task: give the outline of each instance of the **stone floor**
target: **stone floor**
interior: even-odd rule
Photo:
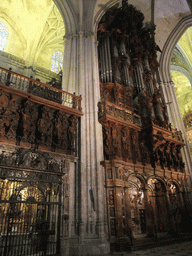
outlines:
[[[192,241],[188,241],[186,242],[179,243],[158,247],[154,247],[156,248],[142,250],[125,253],[111,254],[111,256],[117,256],[115,255],[122,256],[167,256],[171,255],[182,256],[192,256]]]

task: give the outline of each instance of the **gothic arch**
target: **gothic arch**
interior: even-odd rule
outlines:
[[[140,188],[144,189],[146,187],[146,183],[144,177],[142,175],[138,174],[131,173],[128,177],[128,182],[130,182],[132,177],[136,178],[141,182],[141,186],[143,186]]]
[[[19,31],[15,23],[11,18],[12,17],[6,17],[8,16],[4,13],[1,13],[0,16],[0,20],[3,21],[7,28],[9,32],[9,34],[8,41],[9,41],[10,36],[11,38],[12,33],[15,33],[16,37],[17,35],[17,40],[20,41],[20,46],[21,46],[24,52],[24,49],[26,49],[27,45],[26,39],[25,38],[21,31]],[[6,42],[8,43],[10,42],[8,42]]]
[[[54,0],[55,5],[56,5],[60,12],[63,18],[65,26],[65,34],[67,35],[76,33],[78,26],[77,15],[75,15],[75,11],[72,5],[70,0],[62,1],[58,0]]]
[[[146,181],[148,185],[148,181],[151,179],[156,179],[161,183],[162,183],[166,191],[167,184],[165,180],[161,177],[154,175],[150,175],[147,179],[148,180]]]
[[[171,178],[167,180],[167,184],[168,186],[171,182],[174,183],[174,186],[175,184],[178,190],[177,192],[180,192],[180,189],[181,187],[177,180],[173,179],[175,178]]]
[[[191,26],[192,26],[192,15],[189,15],[181,20],[173,30],[169,36],[163,48],[159,63],[160,65],[160,70],[162,77],[163,82],[170,82],[172,81],[170,71],[170,63],[171,57],[173,50],[179,39],[186,30]]]
[[[97,4],[95,8],[95,12],[93,13],[95,13],[93,17],[94,18],[93,23],[93,31],[97,32],[98,25],[100,21],[103,16],[109,9],[115,5],[119,6],[121,2],[121,0],[111,0],[109,1],[105,4],[99,3],[99,2],[103,2],[98,0],[97,1],[98,3]]]
[[[192,26],[192,15],[189,15],[181,20],[173,30],[169,36],[163,48],[162,54],[161,54],[159,63],[160,65],[160,74],[163,82],[162,86],[165,99],[165,100],[168,104],[168,112],[170,120],[173,126],[182,131],[184,139],[186,145],[183,150],[183,157],[186,164],[186,172],[189,173],[191,172],[191,165],[192,161],[191,157],[189,144],[186,138],[186,135],[184,126],[182,118],[180,112],[177,100],[175,91],[174,90],[174,85],[171,78],[170,69],[170,65],[171,57],[173,50],[179,39],[186,30],[191,26]],[[169,102],[171,103],[173,104],[169,104]]]

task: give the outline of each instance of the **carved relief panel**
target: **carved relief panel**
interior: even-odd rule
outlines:
[[[77,126],[78,118],[74,115],[67,114],[65,111],[55,109],[47,106],[38,104],[20,96],[14,95],[16,94],[7,93],[1,90],[0,95],[1,108],[0,109],[0,139],[9,143],[19,145],[25,145],[29,147],[38,148],[45,148],[52,151],[62,151],[69,154],[74,154],[75,148],[75,137]]]

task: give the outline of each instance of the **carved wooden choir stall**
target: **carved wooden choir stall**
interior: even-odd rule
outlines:
[[[182,195],[187,189],[186,181],[187,177],[181,155],[181,149],[184,145],[181,132],[173,129],[169,123],[166,104],[162,95],[158,75],[158,65],[156,52],[158,48],[154,40],[155,27],[151,22],[143,26],[144,15],[133,6],[124,1],[121,8],[113,7],[104,15],[98,27],[98,46],[100,79],[101,101],[98,105],[98,117],[103,129],[104,160],[102,164],[105,169],[105,183],[107,191],[108,223],[111,243],[123,237],[129,237],[129,239],[136,234],[145,233],[152,237],[155,232],[173,231],[177,232],[180,226],[185,206],[186,197]]]
[[[0,201],[1,205],[0,216],[0,254],[4,256],[11,255],[58,255],[61,250],[61,237],[68,237],[69,215],[69,166],[76,161],[75,154],[75,139],[78,119],[82,114],[80,107],[81,98],[45,84],[30,78],[25,77],[11,71],[0,68],[0,169]]]

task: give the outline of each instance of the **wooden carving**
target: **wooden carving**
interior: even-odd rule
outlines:
[[[52,143],[53,125],[53,112],[55,111],[46,106],[43,106],[43,107],[39,109],[41,116],[37,122],[37,124],[39,136],[37,139],[38,143],[39,143],[43,146],[51,148],[52,147]]]
[[[141,140],[140,143],[140,147],[141,157],[143,165],[149,164],[150,162],[150,160],[148,148],[146,145],[146,144],[145,140]]]
[[[60,149],[67,150],[69,142],[68,143],[67,129],[69,125],[68,120],[68,115],[66,113],[62,112],[58,112],[58,117],[56,125],[58,133],[58,146],[56,146]]]
[[[31,144],[33,147],[35,143],[36,133],[36,125],[38,117],[38,105],[28,100],[27,100],[24,105],[23,112],[22,110],[23,120],[23,136],[22,140],[23,142]]]
[[[112,128],[112,142],[113,150],[113,154],[115,158],[120,158],[121,156],[121,143],[120,130],[120,126],[118,124],[114,124]]]
[[[69,117],[69,124],[70,122],[68,130],[69,145],[69,148],[71,152],[74,152],[75,150],[75,146],[74,148],[75,144],[74,145],[75,141],[75,138],[77,126],[77,123],[78,121],[76,116],[73,115]]]
[[[132,110],[133,100],[132,101],[133,97],[133,93],[132,88],[128,87],[125,87],[124,94],[124,107],[128,109]]]
[[[131,136],[132,152],[132,157],[133,163],[136,163],[136,161],[141,161],[140,156],[139,148],[138,133],[138,132],[134,130],[131,132]]]
[[[6,108],[5,112],[2,108],[3,113],[4,112],[1,119],[1,137],[8,140],[15,141],[16,143],[17,134],[16,132],[18,127],[19,119],[20,116],[19,115],[20,101],[18,97],[14,95],[11,95],[9,94],[7,99],[5,98],[4,97],[5,101],[6,102],[8,98],[8,103],[9,104],[5,103],[3,104],[6,104]],[[1,99],[3,100],[3,96]]]
[[[113,153],[112,144],[112,131],[111,126],[107,123],[103,126],[103,130],[104,144],[104,148],[105,158],[107,159],[111,159]]]
[[[122,133],[121,137],[122,145],[122,152],[123,160],[126,161],[130,160],[131,158],[130,151],[131,153],[131,148],[130,135],[130,131],[128,127],[124,127],[123,129],[122,127]]]

